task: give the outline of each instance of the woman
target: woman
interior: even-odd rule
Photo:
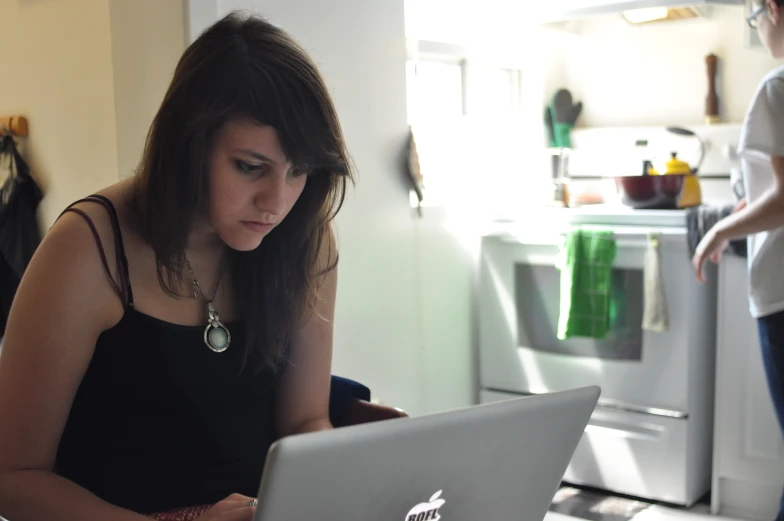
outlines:
[[[704,281],[703,268],[707,258],[717,262],[728,241],[749,236],[750,305],[753,316],[757,319],[763,359],[771,395],[781,428],[784,432],[784,66],[769,73],[761,84],[747,114],[743,127],[739,148],[746,186],[747,200],[739,206],[733,214],[720,222],[704,237],[696,251],[693,262],[699,280]],[[753,5],[754,9],[747,21],[758,30],[761,39],[774,58],[784,58],[784,0],[766,0]],[[782,499],[777,520],[784,520],[784,497]]]
[[[313,62],[284,32],[260,19],[233,14],[215,24],[185,51],[149,134],[138,174],[70,207],[51,229],[30,264],[13,305],[0,364],[0,417],[10,419],[0,431],[0,514],[14,521],[89,520],[134,521],[185,507],[196,507],[177,518],[204,521],[250,521],[267,450],[276,437],[329,428],[328,409],[337,255],[330,222],[341,205],[351,170],[333,103]]]

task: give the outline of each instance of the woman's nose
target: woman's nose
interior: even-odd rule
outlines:
[[[287,200],[286,196],[288,187],[285,175],[276,175],[262,179],[255,198],[255,204],[258,209],[264,212],[276,216],[280,216],[285,214],[287,207]]]

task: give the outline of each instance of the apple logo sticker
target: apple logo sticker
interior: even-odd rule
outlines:
[[[421,503],[415,506],[406,516],[405,521],[437,521],[441,519],[439,512],[440,507],[445,503],[445,500],[440,498],[443,490],[440,490],[433,495],[427,503]]]

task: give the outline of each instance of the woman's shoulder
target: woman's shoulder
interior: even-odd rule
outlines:
[[[72,203],[60,215],[42,241],[42,251],[48,255],[61,258],[65,267],[75,270],[74,276],[86,268],[94,275],[97,269],[106,273],[115,281],[121,280],[117,271],[117,252],[123,250],[122,245],[123,236],[127,234],[125,213],[130,201],[129,192],[126,182],[120,182]]]
[[[765,77],[762,82],[763,85],[768,83],[772,81],[779,81],[784,82],[784,64],[770,71]]]
[[[780,66],[770,71],[762,80],[759,84],[754,98],[751,104],[751,110],[759,106],[768,108],[779,106],[784,104],[784,66]]]
[[[114,251],[113,245],[116,233],[115,228],[115,216],[119,214],[119,209],[123,209],[126,205],[126,196],[123,183],[121,182],[89,195],[72,203],[64,209],[47,234],[45,240],[50,237],[57,238],[64,236],[78,244],[83,245],[90,242],[99,244],[106,250]]]
[[[59,217],[44,236],[25,272],[20,289],[37,294],[41,293],[76,300],[78,295],[90,295],[94,301],[102,303],[101,316],[95,318],[106,327],[117,321],[122,313],[122,303],[117,297],[116,289],[109,280],[116,280],[116,258],[111,220],[106,211],[97,204],[87,201],[79,201],[69,206]]]

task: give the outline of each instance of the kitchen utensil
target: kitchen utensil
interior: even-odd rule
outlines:
[[[665,168],[662,173],[665,175],[671,175],[676,174],[689,175],[693,173],[692,168],[686,162],[679,160],[677,156],[677,152],[671,152],[671,159],[665,164]]]
[[[559,89],[555,94],[551,102],[550,109],[554,122],[555,144],[558,147],[571,148],[571,131],[582,110],[582,103],[574,104],[572,94],[566,89]]]
[[[555,94],[553,98],[552,105],[556,123],[568,123],[573,106],[573,99],[571,93],[566,89],[559,89]]]
[[[550,147],[555,147],[557,146],[555,133],[554,128],[554,120],[552,112],[549,106],[545,108],[544,115],[544,120],[547,131],[548,138]]]
[[[583,107],[582,102],[578,102],[573,106],[569,116],[569,120],[570,124],[574,125],[581,114]]]
[[[716,54],[710,54],[705,58],[708,80],[708,94],[706,100],[705,122],[710,125],[720,123],[719,108],[719,100],[716,87],[716,80],[718,60]]]
[[[681,174],[672,174],[670,175],[652,175],[624,176],[615,178],[616,185],[623,204],[635,209],[677,209],[679,201],[687,175]]]
[[[677,203],[678,208],[686,208],[700,205],[702,201],[702,195],[699,180],[696,174],[697,168],[693,169],[685,162],[678,159],[676,152],[672,152],[670,160],[665,164],[664,175],[683,175],[685,176],[683,189]]]
[[[706,142],[698,135],[692,131],[688,129],[680,127],[666,127],[667,131],[674,134],[686,137],[694,137],[699,141],[700,145],[700,157],[698,161],[697,166],[692,169],[690,173],[697,174],[702,165],[706,155]]]
[[[547,129],[548,143],[549,147],[553,148],[557,148],[557,143],[554,128],[554,120],[551,107],[547,106],[544,112],[544,121]],[[551,174],[554,184],[560,175],[561,163],[561,159],[560,154],[551,153]]]
[[[698,177],[693,174],[685,176],[684,185],[678,205],[679,208],[687,208],[702,205],[702,195],[701,188]]]
[[[552,181],[553,187],[553,195],[551,203],[557,206],[569,206],[570,197],[569,190],[569,175],[568,168],[570,149],[566,148],[561,148],[558,150],[552,150],[553,154],[553,177]]]
[[[409,137],[407,145],[406,171],[411,189],[415,192],[417,199],[417,213],[420,218],[422,217],[422,204],[424,197],[424,185],[416,143],[413,129],[409,126]]]

